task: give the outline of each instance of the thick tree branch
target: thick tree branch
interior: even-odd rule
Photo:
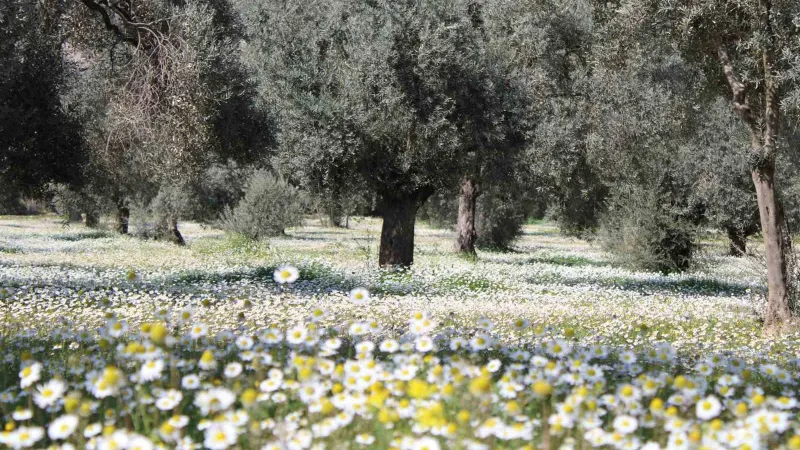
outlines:
[[[732,91],[732,95],[733,109],[749,129],[753,150],[761,148],[761,140],[758,122],[754,116],[748,100],[748,86],[740,80],[733,67],[733,65],[726,50],[720,47],[718,50],[718,58],[722,66],[727,81]]]
[[[108,30],[113,32],[120,40],[134,46],[138,46],[138,39],[130,36],[123,32],[118,26],[113,23],[109,14],[105,7],[98,3],[92,0],[80,0],[86,7],[100,15],[105,26]]]
[[[764,109],[763,151],[765,157],[774,158],[776,137],[779,131],[780,123],[780,106],[777,77],[775,73],[775,50],[777,46],[771,20],[771,0],[760,0],[760,26],[765,37],[765,42],[762,48],[762,58],[764,77]]]

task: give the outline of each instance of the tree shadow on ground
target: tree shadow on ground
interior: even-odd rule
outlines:
[[[554,283],[565,286],[593,286],[638,292],[643,295],[651,295],[656,294],[671,295],[722,296],[742,296],[748,294],[748,289],[758,290],[747,284],[730,282],[694,277],[690,277],[679,279],[662,278],[640,279],[619,277],[600,279],[596,278],[580,277],[570,278],[551,274],[540,277],[532,277],[527,280],[533,284],[547,284]]]
[[[542,255],[540,256],[535,256],[522,261],[521,264],[531,264],[535,263],[555,265],[567,267],[579,267],[583,266],[602,267],[609,267],[614,265],[608,261],[598,261],[579,256],[570,255],[566,256],[562,255]]]

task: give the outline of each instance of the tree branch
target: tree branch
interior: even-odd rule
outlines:
[[[747,125],[752,135],[758,136],[758,124],[753,116],[752,111],[747,98],[748,87],[740,79],[734,70],[733,65],[726,50],[720,47],[718,50],[718,57],[722,65],[725,76],[732,92],[733,109]]]
[[[764,75],[764,113],[763,150],[768,158],[774,157],[776,137],[779,133],[780,121],[780,106],[777,77],[775,71],[775,51],[777,46],[771,20],[771,0],[760,0],[760,25],[766,39],[762,46],[762,60]]]
[[[113,23],[107,10],[103,6],[92,0],[80,0],[86,7],[100,15],[105,26],[108,30],[113,32],[120,40],[134,46],[138,46],[138,40],[124,33],[118,26]]]

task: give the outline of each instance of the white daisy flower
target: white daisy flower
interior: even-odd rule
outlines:
[[[51,440],[56,440],[65,439],[72,435],[77,427],[79,420],[77,416],[73,415],[65,415],[55,419],[48,426],[47,433]]]
[[[349,292],[349,297],[350,301],[354,303],[355,305],[362,306],[367,304],[370,298],[370,294],[366,289],[362,288],[355,288]]]
[[[67,388],[66,383],[58,379],[52,379],[42,385],[37,386],[36,391],[33,396],[34,400],[38,407],[44,409],[56,403],[64,394]]]
[[[696,408],[696,414],[699,419],[704,420],[709,420],[714,418],[718,416],[722,409],[722,404],[716,397],[712,395],[705,398],[697,403]]]
[[[19,373],[20,383],[21,388],[25,389],[40,379],[42,366],[40,362],[34,362],[22,368]]]
[[[279,284],[290,284],[296,281],[299,277],[299,273],[298,269],[292,266],[282,266],[277,268],[274,272],[273,277],[275,282]]]
[[[634,417],[626,415],[620,415],[615,418],[613,422],[613,426],[616,431],[622,434],[630,434],[634,432],[638,427],[638,420]]]

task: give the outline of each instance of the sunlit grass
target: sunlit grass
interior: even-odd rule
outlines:
[[[587,448],[594,445],[635,449],[647,442],[673,448],[683,439],[690,448],[725,444],[726,432],[752,448],[794,447],[795,406],[793,372],[800,347],[799,335],[764,336],[758,316],[764,296],[760,276],[748,262],[724,256],[724,242],[709,242],[695,272],[671,276],[623,270],[594,244],[560,236],[551,224],[532,223],[511,252],[479,250],[477,259],[466,260],[452,253],[452,232],[418,227],[415,266],[409,270],[378,270],[376,256],[380,222],[373,219],[351,220],[352,229],[329,229],[312,220],[281,237],[258,243],[192,224],[183,225],[188,244],[185,248],[70,225],[64,228],[56,218],[0,218],[0,248],[16,249],[0,252],[0,350],[5,362],[0,372],[0,412],[7,418],[3,444],[25,448],[25,432],[36,446],[69,444],[77,448],[136,445],[266,448],[511,448]],[[33,400],[44,382],[63,379],[68,389],[51,405],[38,406]],[[275,268],[287,264],[297,267],[301,277],[289,286],[273,282]],[[23,389],[19,372],[40,362],[41,377]],[[707,418],[696,406],[709,395],[720,401],[720,410]],[[364,305],[351,302],[349,291],[364,286],[372,294]],[[64,437],[48,428],[73,423],[64,416],[75,416],[75,430]],[[632,432],[617,423],[626,417],[637,421]],[[199,376],[197,389],[183,385],[184,378]],[[397,353],[380,349],[397,338]],[[601,369],[603,375],[596,379],[586,367]],[[626,400],[629,385],[634,387],[635,401]],[[275,390],[263,383],[280,376]],[[203,408],[217,394],[218,407]],[[333,349],[326,343],[341,338],[341,346]],[[281,339],[265,338],[271,328]],[[452,350],[463,338],[466,348]]]

